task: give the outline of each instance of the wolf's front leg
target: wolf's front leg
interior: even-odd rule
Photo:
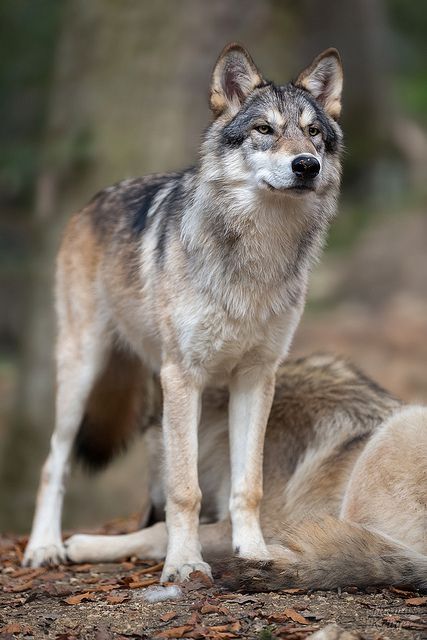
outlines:
[[[161,371],[161,382],[164,396],[163,415],[163,429],[165,456],[166,520],[168,535],[168,547],[162,577],[163,582],[171,580],[182,580],[188,577],[191,572],[198,570],[210,575],[210,567],[202,559],[198,531],[201,493],[198,482],[197,461],[197,435],[200,410],[201,390],[183,372],[176,364],[166,364]]]
[[[232,524],[232,538],[234,551],[242,557],[249,558],[270,558],[265,544],[260,525],[259,513],[262,496],[263,472],[263,452],[265,432],[274,392],[275,374],[275,367],[258,365],[245,370],[238,370],[233,377],[230,387],[230,408],[229,412],[230,430],[231,478],[230,513]]]

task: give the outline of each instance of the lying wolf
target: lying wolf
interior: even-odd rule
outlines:
[[[259,561],[231,557],[231,528],[228,516],[228,499],[230,488],[230,472],[228,460],[227,390],[208,390],[205,394],[199,431],[200,443],[199,472],[203,496],[200,534],[204,556],[209,559],[230,558],[218,563],[230,586],[256,591],[279,589],[285,587],[330,588],[347,585],[402,584],[427,589],[427,408],[403,405],[346,361],[332,356],[320,355],[287,362],[279,369],[275,394],[266,434],[264,462],[264,496],[261,507],[262,530],[272,559]],[[67,557],[74,562],[112,561],[130,555],[154,559],[165,558],[167,546],[166,522],[159,521],[138,532],[118,536],[74,535],[65,542]],[[144,432],[151,466],[152,521],[164,518],[165,497],[161,469],[161,430],[159,424],[154,424]],[[114,448],[117,434],[111,433],[109,438],[92,441],[92,448]]]

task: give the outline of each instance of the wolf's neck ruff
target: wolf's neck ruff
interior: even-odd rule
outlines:
[[[213,180],[205,179],[206,171],[202,164],[197,174],[193,175],[194,186],[186,198],[188,205],[184,207],[180,223],[180,238],[189,257],[193,282],[223,303],[233,316],[245,317],[248,321],[252,315],[279,313],[291,306],[305,293],[306,273],[320,251],[327,228],[328,217],[324,209],[333,209],[333,196],[329,196],[328,202],[319,203],[314,193],[304,200],[261,191],[246,181],[231,181],[225,176]]]

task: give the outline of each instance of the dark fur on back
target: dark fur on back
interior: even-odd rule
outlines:
[[[91,201],[86,209],[90,216],[93,227],[98,237],[103,240],[105,236],[110,237],[120,229],[122,233],[129,232],[131,237],[137,240],[141,234],[148,226],[152,219],[148,215],[156,200],[163,188],[178,184],[184,172],[172,172],[161,174],[153,174],[139,178],[127,179],[120,182],[99,192]]]

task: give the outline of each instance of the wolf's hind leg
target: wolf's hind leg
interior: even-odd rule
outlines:
[[[274,375],[268,368],[254,367],[249,373],[236,373],[230,387],[230,434],[231,480],[230,511],[233,533],[233,548],[235,553],[246,558],[268,559],[270,555],[265,544],[260,524],[260,505],[262,497],[263,452],[265,431],[274,391]]]
[[[57,353],[57,374],[56,419],[55,427],[50,444],[50,451],[42,470],[32,531],[25,553],[23,563],[27,566],[39,566],[45,564],[55,564],[66,559],[61,537],[61,519],[64,489],[69,470],[71,452],[75,438],[83,417],[87,400],[93,385],[102,368],[108,353],[108,341],[102,327],[93,325],[78,334],[70,332],[59,337]]]
[[[168,536],[165,522],[159,522],[151,526],[131,534],[117,535],[93,535],[77,534],[70,537],[65,543],[65,550],[68,561],[79,563],[86,562],[114,562],[126,557],[136,556],[142,559],[160,560],[166,557]],[[225,555],[231,551],[231,529],[229,521],[223,521],[200,526],[200,538],[204,556],[211,558]]]
[[[167,532],[165,522],[159,522],[151,526],[133,533],[118,535],[95,535],[77,534],[70,537],[65,543],[66,556],[69,561],[77,563],[84,562],[113,562],[126,557],[135,556],[144,559],[152,559],[157,560],[165,558],[167,547]]]
[[[423,554],[427,554],[427,476],[425,463],[427,455],[427,407],[409,405],[400,409],[387,419],[369,442],[355,465],[344,497],[341,515],[343,519],[353,521],[370,528]]]

